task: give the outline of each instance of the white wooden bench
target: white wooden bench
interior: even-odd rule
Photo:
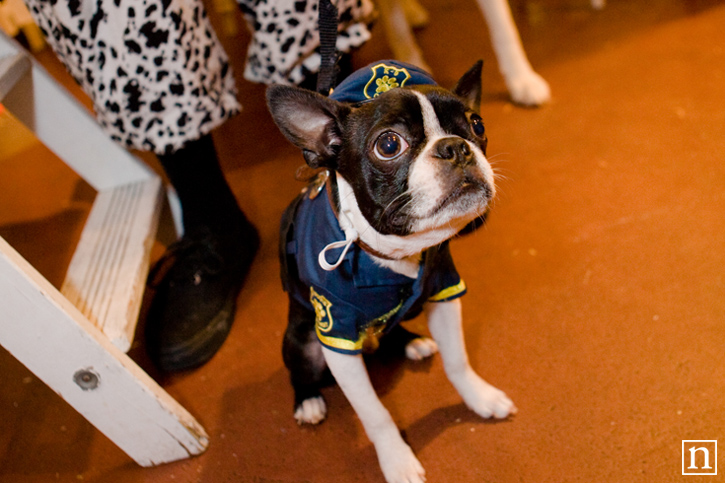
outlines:
[[[0,237],[0,344],[139,464],[149,466],[181,459],[204,452],[208,444],[208,438],[202,426],[125,354],[133,339],[147,276],[151,247],[156,234],[164,193],[161,179],[141,161],[109,139],[89,113],[15,42],[0,32],[0,103],[43,143],[98,192],[60,290],[56,289],[4,240]],[[11,142],[0,131],[0,142]]]

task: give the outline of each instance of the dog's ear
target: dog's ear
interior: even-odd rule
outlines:
[[[327,168],[334,169],[336,158],[342,141],[341,137],[342,123],[351,110],[348,106],[314,92],[297,87],[276,85],[268,88],[266,92],[267,104],[275,122],[286,138],[302,150],[306,161],[313,168]]]
[[[465,102],[467,107],[473,110],[477,111],[480,109],[481,97],[481,92],[482,88],[481,84],[481,80],[483,61],[479,60],[464,74],[453,89],[452,92],[462,98]]]

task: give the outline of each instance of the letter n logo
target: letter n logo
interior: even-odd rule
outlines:
[[[682,440],[682,475],[717,475],[717,440]]]

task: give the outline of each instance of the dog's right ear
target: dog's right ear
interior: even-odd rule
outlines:
[[[336,159],[342,140],[342,123],[350,111],[350,107],[314,92],[297,87],[275,85],[268,88],[266,92],[267,104],[275,122],[286,138],[302,150],[306,161],[310,167],[336,169]]]

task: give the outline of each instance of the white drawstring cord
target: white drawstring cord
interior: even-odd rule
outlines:
[[[353,239],[348,239],[335,242],[328,245],[319,253],[318,258],[318,262],[322,269],[326,271],[331,271],[337,268],[342,262],[349,249],[355,240]],[[331,264],[328,263],[324,254],[329,250],[335,249],[340,247],[344,247],[343,251],[335,263]]]
[[[358,231],[353,227],[351,222],[345,211],[340,213],[339,219],[340,227],[343,231],[345,235],[345,239],[331,243],[324,247],[318,256],[318,262],[321,268],[326,271],[331,271],[339,267],[352,244],[359,239]],[[325,255],[328,250],[336,249],[344,247],[343,251],[335,263],[332,264],[328,263]]]

